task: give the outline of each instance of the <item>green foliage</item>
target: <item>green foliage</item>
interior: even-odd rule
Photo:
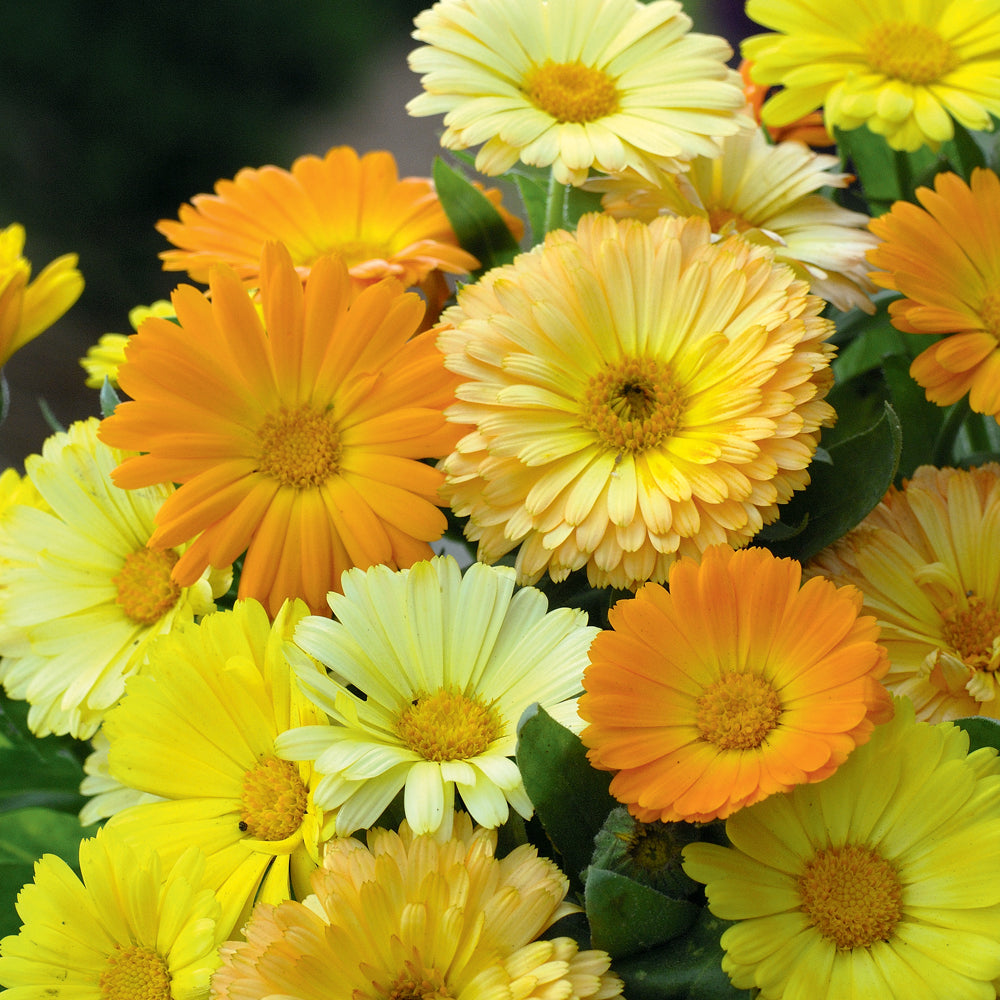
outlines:
[[[984,716],[957,719],[954,723],[968,733],[970,743],[969,748],[970,752],[986,747],[992,747],[1000,752],[1000,721]]]
[[[547,232],[557,229],[574,230],[582,215],[601,209],[601,194],[559,184],[554,178],[549,169],[533,167],[518,163],[508,171],[520,193],[530,227],[532,243],[540,243]]]

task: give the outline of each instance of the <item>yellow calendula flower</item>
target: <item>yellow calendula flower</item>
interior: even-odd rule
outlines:
[[[86,383],[88,388],[101,389],[106,377],[113,386],[117,386],[118,370],[125,360],[125,351],[130,336],[111,332],[102,335],[97,344],[88,349],[86,356],[78,361],[87,374]],[[138,330],[142,322],[150,316],[170,319],[175,317],[174,308],[171,302],[164,300],[159,300],[148,306],[138,306],[129,311],[128,318],[133,330]]]

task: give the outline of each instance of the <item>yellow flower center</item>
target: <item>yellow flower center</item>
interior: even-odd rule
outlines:
[[[115,952],[110,955],[99,982],[101,1000],[171,1000],[170,983],[171,979],[166,961],[154,950],[136,945],[124,948],[116,944]]]
[[[349,269],[372,260],[387,260],[394,254],[388,247],[382,243],[362,239],[346,240],[334,244],[309,260],[304,260],[299,263],[313,265],[318,257],[331,254],[339,257]]]
[[[611,366],[590,379],[584,393],[583,425],[595,432],[599,440],[607,449],[616,451],[642,452],[655,447],[677,430],[684,410],[684,398],[668,367],[655,359],[628,359]]]
[[[798,882],[802,911],[822,935],[841,949],[864,948],[891,937],[902,916],[902,887],[895,867],[868,845],[858,844],[819,850],[807,864]]]
[[[872,30],[863,41],[863,49],[867,62],[872,69],[888,77],[916,85],[926,85],[939,80],[958,65],[959,61],[948,42],[933,29],[924,25],[895,21],[882,23]]]
[[[613,113],[618,109],[618,93],[614,80],[602,71],[578,63],[558,63],[549,60],[531,71],[524,80],[523,91],[534,105],[561,123],[568,122],[580,123],[594,121]]]
[[[773,687],[765,678],[751,672],[727,672],[717,681],[708,687],[696,701],[696,725],[705,740],[724,750],[756,749],[776,727],[782,711],[781,703]]]
[[[254,839],[266,841],[282,841],[300,829],[308,804],[308,792],[299,775],[298,766],[290,761],[269,758],[262,761],[245,773],[243,781],[240,829]]]
[[[382,1000],[452,1000],[453,995],[440,972],[435,969],[419,969],[411,962],[406,962],[404,971],[388,986],[372,982],[373,991],[371,995]],[[359,1000],[358,996],[356,991],[355,1000]]]
[[[176,604],[182,589],[171,579],[171,571],[179,556],[173,549],[161,550],[143,547],[129,554],[118,574],[111,578],[117,592],[115,600],[127,617],[134,622],[144,625],[154,625]]]
[[[342,450],[338,431],[331,409],[318,410],[306,405],[293,410],[283,409],[267,417],[258,432],[260,445],[258,470],[278,480],[281,484],[299,489],[318,486],[337,473]]]
[[[743,233],[757,227],[743,217],[724,208],[716,208],[709,211],[709,221],[712,232],[717,234],[734,232]]]
[[[1000,341],[1000,290],[991,290],[985,295],[978,311],[985,330]]]
[[[468,759],[482,754],[502,733],[502,719],[492,706],[459,692],[442,689],[433,694],[419,696],[401,712],[396,722],[396,733],[406,746],[425,759],[436,762]]]
[[[1000,612],[975,595],[971,595],[968,601],[968,607],[964,609],[951,608],[943,613],[942,637],[969,668],[984,670],[996,670],[998,665],[994,649],[994,641],[1000,634]]]

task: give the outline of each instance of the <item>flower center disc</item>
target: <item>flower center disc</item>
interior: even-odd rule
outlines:
[[[452,1000],[452,992],[444,981],[442,975],[436,970],[417,970],[411,962],[407,962],[405,971],[388,987],[373,983],[374,995],[385,1000]]]
[[[396,723],[396,733],[409,748],[425,759],[436,762],[468,759],[482,754],[501,733],[501,719],[493,708],[463,694],[442,689],[432,695],[420,695],[400,715]]]
[[[976,595],[969,598],[969,608],[962,610],[949,610],[943,615],[942,634],[944,639],[969,668],[981,670],[995,670],[998,665],[994,642],[1000,634],[1000,611],[993,608]]]
[[[808,863],[798,882],[802,910],[823,936],[834,942],[839,949],[865,948],[890,938],[902,916],[902,888],[895,868],[868,845],[858,844],[840,848],[820,849]]]
[[[318,411],[307,405],[294,410],[283,409],[268,416],[258,431],[260,444],[259,471],[278,480],[281,484],[299,489],[318,486],[333,476],[338,470],[341,453],[340,439],[331,410]]]
[[[150,949],[135,945],[124,949],[116,945],[116,951],[108,959],[107,965],[99,981],[101,1000],[170,1000],[171,996],[169,971],[166,962],[158,953]]]
[[[595,121],[618,110],[618,93],[613,80],[602,71],[577,63],[556,63],[549,60],[528,74],[522,89],[534,105],[561,123],[569,122],[578,123]]]
[[[265,841],[281,841],[295,833],[300,827],[308,805],[308,792],[299,775],[298,766],[292,762],[270,758],[262,761],[244,774],[242,795],[241,828],[252,838]]]
[[[159,550],[144,547],[128,554],[119,573],[111,579],[117,590],[116,602],[131,621],[144,625],[154,625],[175,605],[182,590],[171,578],[171,570],[180,557],[173,549]]]
[[[985,295],[978,311],[985,330],[1000,341],[1000,290],[991,289]]]
[[[775,727],[782,712],[782,707],[776,691],[767,680],[753,673],[741,672],[728,672],[706,689],[696,702],[696,725],[705,740],[725,750],[753,749],[759,747]]]
[[[958,61],[949,44],[934,30],[924,25],[901,22],[886,22],[873,29],[864,40],[863,48],[868,64],[876,71],[888,77],[916,85],[926,85],[939,80],[956,66]]]

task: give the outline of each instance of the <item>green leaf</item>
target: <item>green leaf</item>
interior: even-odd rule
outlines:
[[[1000,722],[989,717],[979,716],[954,720],[957,725],[969,734],[969,753],[984,747],[991,747],[1000,751]]]
[[[106,418],[112,415],[121,400],[107,376],[105,374],[99,397],[102,417]]]
[[[940,406],[927,400],[925,391],[909,374],[910,358],[899,355],[891,355],[883,361],[883,374],[889,390],[893,408],[898,414],[903,431],[899,465],[896,478],[910,477],[918,465],[934,463],[934,446],[940,434],[944,421],[944,412]]]
[[[25,806],[43,806],[75,813],[85,804],[85,798],[78,792],[84,775],[79,759],[65,746],[58,741],[38,740],[39,747],[0,747],[0,812],[19,809]]]
[[[608,814],[617,804],[608,791],[612,775],[591,767],[579,737],[553,720],[541,707],[523,720],[519,730],[516,758],[526,790],[549,840],[562,859],[564,871],[578,886],[582,885],[580,875],[590,863],[594,848],[594,840]]]
[[[461,246],[476,257],[480,265],[479,273],[510,262],[520,251],[520,247],[498,211],[484,194],[479,190],[459,171],[450,167],[438,156],[433,167],[434,185],[445,212]]]
[[[883,137],[870,132],[866,126],[848,130],[836,129],[834,134],[842,161],[850,161],[851,168],[860,182],[871,215],[877,216],[888,210],[895,201],[903,200],[914,201],[914,190],[938,169],[946,166],[946,162],[925,146],[911,153],[892,150]]]
[[[624,875],[591,866],[588,870],[585,886],[585,907],[591,930],[592,947],[606,951],[615,959],[647,950],[678,936],[691,927],[703,908],[687,900],[673,899]]]
[[[518,163],[507,172],[507,176],[517,185],[531,229],[531,239],[534,244],[541,242],[547,232],[557,229],[573,231],[584,214],[601,211],[601,194],[558,183],[553,177],[550,169],[533,167]]]

